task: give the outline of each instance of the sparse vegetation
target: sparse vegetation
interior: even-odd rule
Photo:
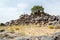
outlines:
[[[29,36],[27,35],[32,36],[33,36],[46,35],[50,35],[50,34],[55,32],[56,31],[58,30],[54,29],[54,26],[50,25],[49,27],[38,27],[39,25],[32,24],[30,25],[26,25],[14,26],[2,27],[0,27],[1,31],[3,29],[8,31],[12,33],[16,33],[15,32],[20,34],[22,36]]]
[[[52,29],[56,28],[52,25],[48,25],[48,28]]]

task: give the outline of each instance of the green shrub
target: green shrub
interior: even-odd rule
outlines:
[[[44,12],[44,8],[42,6],[36,5],[32,7],[31,10],[33,12],[35,12],[39,10],[40,12]]]
[[[49,25],[48,28],[52,29],[56,28],[52,25]]]

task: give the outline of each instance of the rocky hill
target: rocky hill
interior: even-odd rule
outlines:
[[[55,21],[59,21],[60,20],[58,16],[53,15],[53,16],[48,14],[44,12],[44,8],[42,6],[36,5],[38,6],[34,6],[31,8],[31,12],[30,15],[26,14],[20,15],[18,19],[14,20],[9,21],[11,22],[7,22],[4,24],[5,23],[0,23],[0,25],[5,25],[3,26],[8,25],[19,25],[23,24],[21,25],[30,24],[46,24],[50,22],[51,20],[51,22]]]
[[[53,16],[50,15],[46,13],[37,11],[38,12],[31,13],[30,15],[26,14],[24,14],[20,16],[19,17],[19,18],[15,20],[12,20],[9,22],[4,23],[6,24],[0,23],[0,25],[19,25],[23,24],[21,25],[28,24],[46,24],[50,22],[51,20],[51,22],[55,21],[59,21],[58,17],[53,15]]]
[[[0,30],[1,32],[0,32],[1,34],[0,34],[1,37],[0,37],[1,40],[8,40],[9,39],[9,40],[60,40],[60,32],[55,33],[56,31],[59,31],[60,29],[49,29],[45,27],[38,27],[36,26],[36,27],[34,27],[32,26],[28,28],[28,27],[25,28],[22,26],[23,28],[21,28],[20,26],[19,27],[20,28],[20,32],[22,31],[22,32],[25,32],[26,34],[29,35],[30,33],[34,35],[38,35],[38,36],[28,36],[26,37],[26,36],[22,36],[18,34],[17,32],[16,33],[11,33],[11,32],[4,32],[4,30]],[[30,14],[29,16],[28,14],[24,14],[24,15],[19,16],[19,18],[15,20],[12,20],[10,22],[7,22],[4,25],[3,23],[0,24],[2,26],[9,26],[8,28],[6,28],[6,30],[9,29],[9,27],[11,27],[11,25],[25,25],[25,24],[28,25],[28,24],[32,24],[32,25],[35,24],[36,25],[36,24],[39,24],[39,25],[43,24],[44,25],[45,24],[51,23],[49,25],[51,25],[52,24],[52,25],[55,25],[55,24],[60,24],[59,18],[57,16],[53,16],[43,12],[35,12]],[[53,34],[52,36],[51,35],[49,36],[49,34]],[[12,30],[12,28],[10,30]],[[15,27],[12,27],[15,28]],[[46,36],[47,33],[47,36]],[[21,29],[23,29],[21,30]],[[41,35],[43,35],[41,36]],[[52,23],[53,23],[53,24]],[[17,27],[17,26],[16,26]],[[33,27],[33,28],[32,27]],[[15,29],[14,29],[15,30]],[[18,29],[19,30],[19,29]],[[24,31],[23,30],[24,30]],[[2,32],[3,31],[3,32]],[[53,33],[54,33],[54,34]],[[45,35],[44,35],[45,34]],[[19,35],[19,36],[18,36]],[[40,35],[40,36],[39,35]]]

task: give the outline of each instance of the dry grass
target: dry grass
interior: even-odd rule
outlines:
[[[14,26],[10,26],[4,27],[0,27],[0,31],[2,29],[8,30],[10,32],[15,32],[19,33],[24,36],[37,36],[46,35],[50,35],[60,30],[60,29],[48,29],[50,28],[43,26],[45,27],[39,27],[39,25],[33,25],[35,24],[31,25],[26,25]]]

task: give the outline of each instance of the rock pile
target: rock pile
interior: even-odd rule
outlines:
[[[45,24],[51,21],[58,21],[58,18],[56,16],[52,16],[48,14],[43,12],[44,13],[39,13],[35,12],[35,14],[28,15],[28,14],[21,15],[19,19],[15,20],[11,20],[11,22],[5,24],[11,25],[15,25],[26,24],[39,24],[37,23],[41,24],[43,23],[44,24]]]
[[[11,22],[6,22],[5,25],[19,25],[24,24],[22,25],[27,24],[39,24],[37,23],[41,24],[44,23],[42,24],[50,23],[48,22],[52,21],[50,22],[57,21],[59,20],[57,16],[52,16],[46,13],[42,12],[34,12],[34,15],[32,12],[29,16],[28,14],[21,15],[18,19],[14,20],[9,21]],[[4,25],[2,22],[0,25]]]

